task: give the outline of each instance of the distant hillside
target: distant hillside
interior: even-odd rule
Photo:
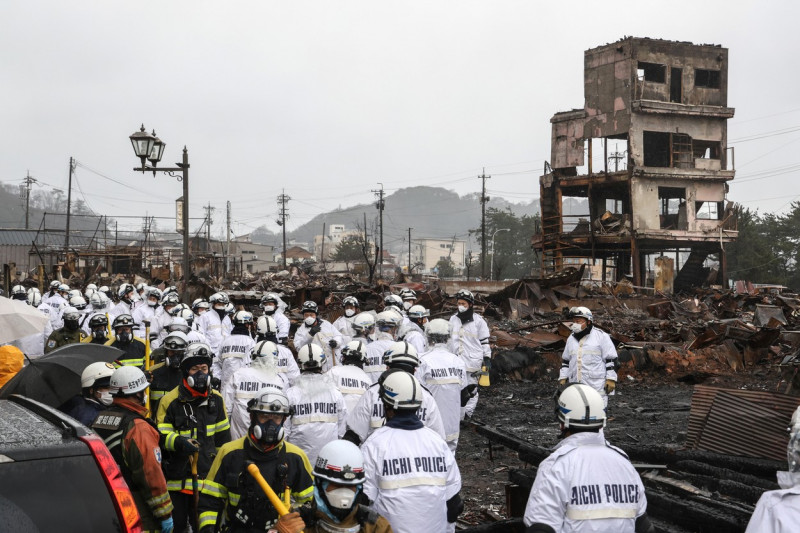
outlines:
[[[435,187],[421,186],[401,189],[385,197],[384,222],[384,243],[387,250],[395,252],[403,249],[403,239],[407,234],[408,228],[412,227],[412,238],[451,238],[455,235],[460,239],[466,239],[469,230],[479,228],[481,215],[480,194],[476,193],[460,196],[451,190]],[[365,213],[370,234],[379,212],[375,203],[358,205],[319,215],[287,235],[299,242],[312,242],[315,235],[321,234],[323,225],[343,224],[349,229],[355,229],[357,223],[362,227]],[[491,197],[486,208],[509,209],[518,216],[535,214],[539,212],[539,199],[527,204],[514,204],[498,197]]]
[[[40,227],[44,213],[47,213],[46,225],[48,229],[64,230],[66,221],[66,197],[62,191],[51,189],[34,189],[31,195],[29,217],[29,229],[36,229]],[[25,229],[25,202],[17,186],[5,183],[0,183],[0,228],[15,229]],[[77,200],[73,193],[72,202],[72,214],[77,216],[71,217],[70,226],[72,231],[84,230],[93,232],[98,226],[98,219],[94,217],[86,217],[78,215],[94,215],[92,211],[88,209],[83,201]]]

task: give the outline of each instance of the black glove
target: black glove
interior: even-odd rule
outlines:
[[[331,339],[328,344],[333,349],[335,349],[338,345],[337,341],[335,339]]]
[[[178,436],[175,441],[174,446],[175,450],[179,452],[183,452],[191,454],[199,451],[199,443],[194,440],[184,436]]]
[[[461,390],[461,407],[465,407],[470,399],[476,395],[477,384],[471,384]]]
[[[446,502],[447,512],[447,521],[450,523],[455,523],[458,517],[464,510],[464,505],[459,493],[457,493],[450,499]]]
[[[319,333],[321,330],[322,329],[318,326],[313,326],[313,327],[309,329],[309,333],[312,337]]]
[[[220,379],[216,377],[212,377],[210,383],[211,383],[211,387],[216,390],[220,390],[221,386],[221,381]]]
[[[148,383],[152,383],[153,379],[153,374],[151,371],[147,370],[143,370],[143,372],[148,382]]]
[[[308,503],[294,509],[294,510],[300,513],[300,516],[307,527],[313,526],[316,522],[315,515],[316,510],[316,506],[310,503]]]
[[[351,442],[356,445],[360,445],[361,441],[360,437],[352,429],[348,428],[346,432],[342,437],[342,440],[345,440]]]

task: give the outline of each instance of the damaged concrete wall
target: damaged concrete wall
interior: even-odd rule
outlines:
[[[584,110],[574,110],[569,112],[558,113],[551,118],[552,127],[551,138],[551,166],[555,169],[583,166],[584,162]]]
[[[666,234],[675,232],[665,229],[661,230],[661,202],[659,198],[659,187],[675,189],[680,188],[685,189],[685,225],[678,230],[697,233],[698,237],[705,236],[708,232],[721,226],[723,220],[705,220],[697,218],[696,205],[697,201],[704,201],[723,202],[725,198],[725,184],[721,182],[703,182],[684,180],[641,178],[633,177],[631,181],[632,197],[631,201],[633,211],[632,224],[634,231],[646,231],[650,234],[654,231],[662,231]]]
[[[654,132],[677,133],[687,135],[694,141],[711,141],[720,143],[719,163],[720,169],[725,169],[726,164],[725,157],[725,148],[727,144],[727,120],[718,118],[705,118],[694,116],[670,116],[667,121],[663,115],[637,113],[633,116],[630,132],[629,143],[630,155],[635,166],[640,167],[645,166],[644,140],[644,132]],[[694,167],[707,173],[705,169],[695,161]],[[670,171],[679,170],[670,167]]]

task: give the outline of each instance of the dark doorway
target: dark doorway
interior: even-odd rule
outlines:
[[[670,81],[670,101],[676,103],[682,103],[682,68],[671,68]]]

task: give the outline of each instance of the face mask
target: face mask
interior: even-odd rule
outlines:
[[[131,341],[132,339],[132,334],[128,332],[121,332],[116,336],[119,341],[123,343],[127,343]]]
[[[210,375],[202,372],[198,372],[193,375],[188,376],[186,379],[187,384],[197,392],[203,392],[207,389]]]
[[[265,305],[264,308],[264,312],[267,313],[272,313],[275,311],[276,307],[273,305]]]
[[[458,312],[460,313],[464,313],[469,309],[468,306],[464,306],[460,305],[459,307],[458,305]]]
[[[326,496],[330,505],[337,509],[346,510],[350,510],[352,507],[355,499],[356,493],[348,488],[342,487],[330,491],[326,491]]]
[[[112,404],[113,400],[113,399],[112,395],[110,391],[102,391],[98,400],[101,403],[106,406],[110,406]]]
[[[96,329],[92,331],[92,334],[93,338],[98,339],[102,339],[106,338],[107,334],[107,332],[105,328],[101,328],[103,329]]]
[[[176,369],[180,367],[180,364],[182,360],[182,354],[174,354],[176,355],[172,355],[168,356],[169,366],[171,368]]]
[[[346,317],[351,317],[355,315],[355,310],[353,309],[346,309],[344,312]]]
[[[262,424],[256,422],[253,426],[252,433],[256,440],[263,444],[268,445],[276,444],[278,442],[283,439],[284,433],[283,424],[276,424],[274,421],[270,420]]]
[[[76,319],[65,319],[64,322],[65,327],[69,330],[70,330],[74,331],[78,329],[79,325],[79,321]]]
[[[154,308],[158,305],[158,302],[156,301],[148,300],[147,303],[149,307]]]
[[[574,333],[580,333],[583,329],[582,325],[576,322],[570,325],[570,330]]]
[[[316,322],[316,317],[307,317],[304,319],[304,323],[308,326],[313,326]]]
[[[408,301],[404,301],[403,303],[403,307],[406,311],[410,309],[412,307],[413,303],[414,302]],[[339,490],[341,489],[336,489]]]

